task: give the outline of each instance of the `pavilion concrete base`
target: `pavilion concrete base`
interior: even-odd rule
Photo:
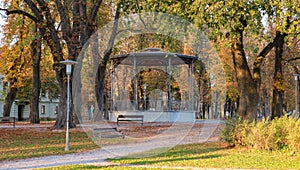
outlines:
[[[195,117],[195,112],[191,111],[166,111],[162,112],[156,111],[115,111],[111,113],[110,114],[109,120],[116,123],[118,115],[144,115],[144,122],[195,122],[196,118]]]

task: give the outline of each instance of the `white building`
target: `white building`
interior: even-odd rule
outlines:
[[[39,108],[40,118],[43,119],[55,119],[58,112],[58,99],[50,100],[48,96],[48,92],[46,94],[42,96],[41,94],[40,99]],[[21,103],[16,99],[11,108],[10,116],[12,117],[16,117],[19,121],[28,119],[30,112],[29,100]],[[4,76],[0,74],[0,117],[4,116],[3,115],[4,107],[4,98],[3,93],[5,89],[5,87],[4,89],[5,83],[2,81],[4,80]]]

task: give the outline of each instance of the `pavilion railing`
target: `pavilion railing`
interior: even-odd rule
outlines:
[[[141,111],[191,111],[195,109],[192,107],[191,101],[188,100],[184,101],[178,101],[180,100],[173,101],[155,100],[138,100],[136,105],[137,107],[138,108],[134,108],[134,101],[132,100],[115,100],[113,103],[112,111],[136,111],[134,110]]]

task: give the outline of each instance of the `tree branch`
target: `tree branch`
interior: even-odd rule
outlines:
[[[43,16],[41,10],[37,7],[35,3],[32,2],[32,0],[24,0],[25,2],[30,8],[33,12],[34,14],[37,18],[38,22],[42,22],[43,20]]]
[[[288,34],[284,33],[282,34],[277,34],[274,40],[272,41],[274,42],[270,42],[260,53],[259,56],[263,56],[264,57],[269,53],[271,49],[279,44],[287,35]]]
[[[47,30],[49,34],[46,34],[46,32],[42,33],[42,35],[47,42],[52,52],[54,63],[55,61],[54,67],[56,67],[58,62],[63,60],[63,56],[62,49],[58,33],[55,28],[55,22],[52,17],[51,14],[50,10],[48,6],[48,3],[43,0],[37,0],[38,4],[39,4],[41,9],[45,14],[46,25],[42,27],[44,27]],[[61,72],[60,72],[59,74],[65,74]]]
[[[273,41],[268,44],[259,54],[256,58],[253,64],[253,77],[256,82],[260,81],[260,68],[266,56],[272,49],[273,48],[279,44],[280,42],[284,40],[284,38],[288,35],[285,33],[277,33],[276,36]]]
[[[30,14],[22,10],[11,10],[0,8],[0,11],[5,11],[6,13],[6,15],[16,14],[20,14],[25,16],[29,18],[35,22],[39,22],[37,18]]]
[[[80,18],[80,6],[79,2],[80,4],[79,0],[74,0],[73,3],[73,9],[72,14],[73,20],[72,31],[72,35],[74,38],[75,34],[75,33],[78,34],[79,30]],[[76,35],[77,36],[78,36],[80,35]]]
[[[55,0],[55,2],[57,6],[61,21],[61,25],[62,29],[63,37],[66,41],[70,41],[68,40],[71,36],[71,27],[69,17],[67,15],[66,11],[67,11],[65,6],[63,6],[60,0]]]
[[[97,15],[97,13],[102,2],[102,0],[97,0],[97,1],[93,7],[91,11],[89,21],[90,23],[88,24],[92,24],[95,20]]]
[[[253,65],[253,77],[255,81],[260,83],[260,68],[267,54],[271,51],[273,47],[278,46],[284,39],[288,34],[287,33],[283,33],[279,31],[276,31],[276,36],[273,41],[274,42],[270,42],[259,54],[256,58]],[[291,22],[289,18],[287,18],[287,24],[285,29],[287,30],[291,25]]]
[[[117,4],[117,7],[114,19],[112,34],[111,35],[108,43],[108,47],[104,52],[104,60],[108,60],[110,55],[112,52],[113,47],[116,36],[117,31],[119,22],[120,10],[120,6],[121,5]]]
[[[285,61],[289,62],[293,61],[298,60],[300,59],[300,57],[296,57],[294,58],[293,58],[285,60]]]

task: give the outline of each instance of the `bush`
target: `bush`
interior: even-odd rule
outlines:
[[[300,149],[300,120],[296,121],[289,121],[289,123],[287,127],[289,130],[289,132],[287,136],[287,143],[290,149],[294,151],[299,151]]]
[[[241,119],[234,117],[230,119],[228,119],[225,123],[225,125],[221,132],[220,136],[220,140],[225,141],[228,143],[230,144],[228,145],[235,146],[236,144],[237,139],[236,135],[236,132],[239,128],[236,127],[241,124],[242,124],[242,123]]]
[[[276,150],[289,149],[295,151],[300,151],[300,120],[296,120],[285,116],[280,118],[277,118],[271,121],[264,119],[258,122],[252,122],[242,121],[241,119],[235,118],[231,119],[226,122],[224,127],[221,133],[220,139],[228,143],[232,146],[243,146],[252,148],[256,149],[271,150]]]

